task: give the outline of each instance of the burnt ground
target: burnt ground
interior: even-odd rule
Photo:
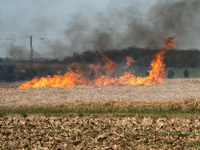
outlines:
[[[8,83],[4,82],[0,82],[0,107],[9,107],[26,106],[42,104],[69,102],[76,102],[77,100],[88,101],[94,101],[115,100],[138,101],[163,101],[200,100],[200,79],[196,78],[191,78],[189,79],[164,79],[165,84],[147,86],[139,85],[112,86],[84,86],[62,87],[47,87],[31,89],[18,89],[16,88],[24,83],[22,82],[12,82]]]

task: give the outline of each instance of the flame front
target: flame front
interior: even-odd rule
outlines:
[[[142,85],[161,84],[163,83],[164,73],[165,75],[164,69],[165,65],[163,61],[164,56],[163,56],[166,52],[166,50],[162,50],[156,54],[154,59],[152,61],[150,70],[148,70],[149,75],[148,76],[143,78],[141,77],[137,77],[130,71],[125,71],[120,77],[114,76],[114,73],[118,65],[118,64],[114,62],[106,56],[101,53],[102,59],[103,62],[99,62],[97,65],[91,64],[87,64],[87,65],[90,69],[89,73],[83,70],[78,66],[75,70],[72,70],[69,66],[68,70],[70,70],[63,75],[63,76],[59,74],[60,75],[54,75],[53,77],[47,76],[49,77],[40,77],[42,78],[35,77],[30,81],[25,82],[22,86],[18,87],[18,89],[38,88],[39,87],[53,87],[57,86],[62,87],[70,87],[76,85],[88,85],[92,86],[97,85],[101,86],[110,85],[128,85],[126,84],[135,85]],[[174,38],[169,37],[164,43],[163,48],[177,48],[177,44],[174,40]],[[131,63],[137,63],[129,56],[126,57],[127,62],[125,67],[123,68],[126,69],[129,67]],[[75,64],[74,62],[73,66],[77,66],[76,62]]]

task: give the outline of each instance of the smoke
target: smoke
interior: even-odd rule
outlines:
[[[79,53],[83,52],[87,50],[94,50],[94,51],[98,50],[105,51],[103,50],[118,49],[125,48],[128,46],[132,45],[132,40],[131,43],[128,41],[124,41],[124,37],[126,37],[127,36],[126,31],[127,25],[127,21],[138,17],[138,9],[137,11],[135,7],[129,7],[125,9],[127,10],[116,10],[115,8],[111,8],[105,12],[100,12],[95,14],[93,19],[87,19],[87,16],[83,16],[85,15],[79,13],[74,15],[68,23],[64,33],[66,40],[65,42],[59,41],[54,42],[49,44],[49,48],[53,49],[50,53],[51,56],[66,55],[73,55],[74,52],[79,52]],[[136,15],[131,15],[131,14],[135,14]]]
[[[25,47],[21,46],[17,46],[13,44],[15,43],[12,43],[9,48],[9,53],[8,53],[11,58],[14,59],[25,59],[25,60],[29,58],[30,56],[30,54],[26,51]]]
[[[26,48],[22,46],[16,46],[12,44],[11,43],[9,50],[9,57],[10,55],[11,59],[22,60],[29,60],[30,58],[30,54],[27,50],[26,52]],[[40,54],[35,51],[34,50],[33,54],[35,58],[39,58],[41,57]]]
[[[56,47],[52,46],[53,44],[51,44],[52,50],[66,55],[75,52],[82,52],[86,50],[96,50],[98,45],[102,49],[100,50],[119,49],[125,48],[130,46],[147,47],[152,48],[156,47],[160,47],[165,39],[172,36],[175,36],[177,41],[179,44],[179,48],[184,49],[196,48],[200,48],[198,42],[200,30],[199,26],[200,24],[199,20],[200,20],[200,0],[193,0],[189,1],[185,0],[177,1],[168,0],[164,1],[159,1],[152,7],[150,9],[148,13],[144,15],[140,10],[132,6],[128,7],[123,10],[118,10],[114,8],[109,8],[106,12],[102,12],[95,15],[93,22],[88,20],[83,15],[79,14],[73,16],[66,29],[64,33],[67,39],[68,38],[70,42],[64,46],[60,43],[56,43]]]
[[[148,18],[154,28],[154,34],[156,30],[157,32],[158,30],[159,35],[155,37],[158,38],[162,36],[168,37],[166,36],[175,36],[178,42],[180,47],[179,48],[187,49],[197,47],[199,48],[200,45],[198,43],[199,34],[200,28],[199,29],[200,21],[200,1],[198,0],[192,0],[190,1],[185,0],[181,1],[176,1],[178,2],[170,1],[163,1],[157,4],[151,9],[149,14],[150,14]]]
[[[179,49],[188,49],[195,48],[200,49],[199,40],[200,34],[200,1],[198,0],[165,0],[161,1],[157,1],[146,13],[130,1],[130,6],[124,7],[123,10],[110,5],[109,6],[106,11],[93,14],[93,18],[91,18],[81,12],[73,15],[66,25],[65,29],[61,31],[63,38],[59,40],[55,40],[45,41],[45,47],[49,51],[40,49],[45,52],[45,56],[52,58],[63,58],[71,55],[75,52],[81,53],[87,50],[94,50],[92,51],[101,50],[101,51],[108,50],[117,50],[133,46],[154,48],[155,47],[160,47],[165,39],[169,37],[175,36],[179,45]],[[45,29],[49,28],[54,25],[53,17],[52,20],[46,21],[45,24],[38,26],[38,31],[47,32]],[[10,55],[18,57],[16,47],[14,51],[12,46],[9,50]],[[40,17],[39,22],[44,22],[41,20],[47,20]],[[18,52],[21,47],[18,47]],[[22,47],[21,51],[24,51]]]

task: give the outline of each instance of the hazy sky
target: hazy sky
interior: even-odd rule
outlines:
[[[116,48],[112,45],[122,45],[115,47],[122,48],[125,46],[148,46],[149,41],[144,43],[138,42],[128,42],[124,44],[127,40],[124,36],[130,36],[130,30],[144,30],[143,34],[151,34],[153,30],[147,32],[145,28],[151,28],[153,23],[156,27],[155,22],[148,25],[148,21],[151,17],[150,14],[160,14],[152,10],[148,11],[157,3],[157,0],[82,0],[22,0],[0,0],[0,47],[1,45],[0,53],[0,57],[6,57],[11,55],[18,58],[21,52],[21,57],[28,57],[30,49],[29,44],[29,36],[33,34],[33,48],[36,53],[35,56],[46,57],[64,57],[64,55],[71,55],[76,51],[81,52],[88,49],[92,49],[93,44],[85,44],[93,39],[104,44],[106,48]],[[138,29],[132,27],[134,21],[138,23],[133,26],[140,26],[140,24],[145,27]],[[102,40],[101,37],[105,37],[109,41],[113,43],[111,45]],[[162,43],[157,46],[157,42],[153,42],[158,48]],[[164,35],[162,41],[167,37]],[[174,1],[167,0],[171,3]],[[112,36],[111,32],[115,32]],[[159,38],[162,36],[159,33]],[[176,34],[171,35],[176,37]],[[184,42],[179,37],[180,41]],[[115,37],[119,35],[118,39]],[[43,40],[39,38],[45,38]]]
[[[11,46],[19,46],[29,51],[29,36],[33,34],[33,42],[34,50],[41,53],[41,55],[45,57],[45,53],[40,52],[42,48],[42,52],[48,51],[48,46],[47,48],[44,43],[46,41],[38,39],[41,37],[46,39],[44,40],[49,40],[53,41],[60,40],[67,40],[63,37],[64,32],[67,27],[68,23],[75,14],[81,14],[88,19],[92,21],[97,13],[103,12],[107,13],[110,8],[115,9],[122,10],[129,6],[134,4],[134,7],[140,8],[146,12],[150,6],[154,4],[156,0],[97,0],[99,1],[91,0],[55,0],[57,1],[49,0],[0,0],[0,43],[1,47],[0,51],[1,55],[0,57],[4,57],[8,56],[8,52]],[[94,21],[91,25],[95,24]]]
[[[58,0],[54,1],[50,0],[18,0],[17,2],[14,0],[0,0],[0,26],[1,38],[13,36],[14,35],[20,33],[19,35],[30,35],[30,34],[43,36],[44,33],[49,36],[49,35],[54,36],[54,31],[59,31],[66,27],[68,22],[72,16],[78,13],[82,14],[89,19],[93,18],[95,14],[99,12],[103,12],[107,13],[109,8],[115,9],[122,10],[131,5],[133,5],[138,8],[146,12],[150,6],[154,4],[155,0],[117,0],[119,1],[113,0],[102,0],[98,1],[90,0]],[[41,30],[46,31],[41,33]]]

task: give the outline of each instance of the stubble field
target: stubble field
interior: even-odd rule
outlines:
[[[99,101],[112,100],[123,101],[121,100],[130,101],[171,101],[194,100],[200,100],[200,79],[196,78],[191,78],[189,79],[165,79],[163,84],[146,86],[140,85],[135,85],[115,86],[117,85],[109,86],[84,86],[62,87],[51,87],[35,88],[22,90],[20,89],[15,89],[24,83],[23,82],[5,83],[0,83],[0,107],[11,107],[28,106],[32,105],[36,106],[41,104],[60,103],[80,101]]]

